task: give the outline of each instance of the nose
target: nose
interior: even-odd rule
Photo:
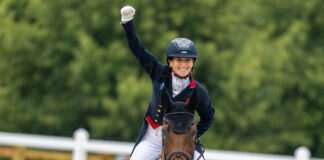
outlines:
[[[187,62],[183,61],[179,62],[179,65],[182,67],[186,67],[187,66]]]

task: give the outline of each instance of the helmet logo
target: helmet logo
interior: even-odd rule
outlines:
[[[187,51],[181,51],[182,54],[187,54]]]
[[[192,41],[186,38],[177,38],[173,40],[172,39],[172,43],[180,50],[186,50],[190,48],[193,43]],[[181,53],[183,53],[182,51]]]

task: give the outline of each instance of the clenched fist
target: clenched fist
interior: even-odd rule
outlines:
[[[135,9],[133,7],[129,6],[124,6],[121,10],[121,17],[122,15],[121,20],[122,23],[126,23],[134,18],[135,13]]]

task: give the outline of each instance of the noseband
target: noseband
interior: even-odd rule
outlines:
[[[166,156],[166,160],[169,160],[173,157],[178,158],[176,157],[180,158],[182,157],[186,158],[182,160],[193,160],[193,155],[189,155],[189,154],[183,151],[175,151],[170,153]]]

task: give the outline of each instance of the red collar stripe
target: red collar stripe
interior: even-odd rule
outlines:
[[[189,85],[192,89],[193,88],[196,86],[195,83],[194,79],[191,77],[191,81],[192,80]]]
[[[160,126],[161,125],[157,123],[157,124],[154,123],[150,117],[151,116],[146,116],[146,118],[145,118],[151,126],[153,129],[154,129]]]

